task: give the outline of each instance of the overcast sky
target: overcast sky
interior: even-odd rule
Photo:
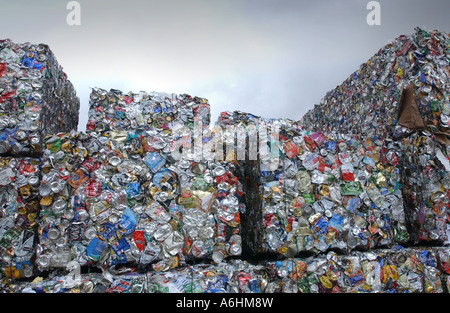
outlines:
[[[240,110],[267,117],[282,117],[298,120],[329,91],[341,83],[381,48],[402,34],[411,34],[416,26],[450,32],[450,0],[381,0],[381,25],[369,26],[366,21],[368,0],[323,0],[319,1],[289,0],[159,0],[136,1],[100,0],[80,0],[80,25],[68,26],[66,19],[69,12],[66,0],[0,0],[0,38],[9,38],[16,42],[47,43],[74,85],[81,100],[79,130],[85,130],[90,88],[119,89],[124,92],[155,91],[174,93],[184,93],[209,99],[214,122],[221,111]]]

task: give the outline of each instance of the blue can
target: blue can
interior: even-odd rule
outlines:
[[[36,52],[31,50],[28,50],[25,54],[22,59],[22,66],[24,66],[30,68],[30,69],[33,68],[36,60]]]
[[[128,183],[126,186],[126,191],[128,199],[134,198],[136,196],[140,194],[140,183],[136,182],[132,183]]]

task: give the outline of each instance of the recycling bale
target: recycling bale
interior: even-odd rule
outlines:
[[[431,132],[424,131],[413,132],[410,136],[401,139],[401,143],[404,151],[401,158],[402,162],[402,191],[405,202],[408,223],[407,223],[413,244],[418,244],[425,243],[437,245],[442,245],[448,241],[448,232],[449,226],[447,222],[448,218],[450,204],[449,200],[450,184],[450,160],[447,156],[450,151],[449,146],[442,145]]]
[[[205,126],[210,124],[210,106],[207,99],[186,94],[173,94],[158,92],[146,92],[142,91],[138,93],[129,92],[125,93],[116,89],[107,90],[100,88],[93,88],[90,95],[88,117],[88,121],[86,127],[86,131],[127,130],[133,130],[138,128],[147,129],[157,129],[161,131],[170,131],[179,127],[188,126],[193,129],[194,123],[194,118],[199,118]]]
[[[224,258],[240,256],[242,251],[240,213],[246,209],[240,201],[243,193],[243,187],[237,175],[239,168],[232,162],[216,158],[206,149],[204,158],[202,151],[197,149],[198,142],[210,141],[204,126],[188,125],[178,125],[176,129],[160,128],[149,125],[137,128],[64,133],[46,137],[44,155],[44,173],[40,188],[43,208],[40,221],[40,248],[37,261],[43,271],[51,271],[73,261],[82,266],[92,266],[100,268],[135,267],[140,271],[166,271],[183,265],[208,260],[220,263]]]
[[[405,243],[410,239],[406,226],[404,207],[402,195],[400,170],[397,165],[399,159],[397,155],[391,153],[392,142],[379,137],[361,139],[357,136],[341,135],[334,133],[310,132],[302,129],[296,124],[288,120],[272,120],[256,119],[253,115],[234,112],[222,113],[220,123],[230,123],[231,118],[239,123],[248,123],[257,129],[260,135],[264,133],[275,140],[259,142],[259,149],[256,160],[246,159],[240,163],[245,169],[245,201],[247,209],[243,223],[243,229],[257,230],[245,232],[247,252],[252,255],[274,254],[285,257],[291,257],[307,253],[325,252],[331,249],[345,253],[355,249],[368,249],[391,246],[397,243]],[[253,116],[249,123],[248,116]]]
[[[427,31],[417,27],[412,35],[403,35],[386,45],[341,84],[332,90],[299,121],[304,128],[312,132],[319,131],[331,131],[342,134],[354,134],[361,138],[368,137],[378,137],[385,141],[390,141],[389,157],[398,158],[401,177],[401,187],[408,230],[412,244],[428,243],[440,245],[448,240],[447,231],[448,186],[449,154],[450,133],[449,124],[450,104],[449,91],[449,37],[447,33],[438,31]]]
[[[1,201],[0,230],[0,263],[2,275],[7,281],[11,280],[24,279],[32,277],[36,271],[34,262],[35,258],[36,248],[37,226],[36,222],[40,209],[38,191],[40,180],[40,167],[41,163],[40,159],[28,157],[0,157],[0,197]]]
[[[0,41],[0,132],[0,154],[4,155],[27,156],[39,156],[42,152],[42,142],[43,136],[57,132],[76,130],[78,125],[80,103],[73,86],[63,69],[58,63],[56,57],[46,44],[15,43],[7,39]]]
[[[449,126],[447,122],[450,111],[448,93],[448,78],[449,68],[448,57],[449,37],[447,33],[436,31],[428,32],[417,27],[411,36],[403,35],[383,47],[373,56],[341,84],[327,93],[317,105],[302,117],[301,122],[306,129],[317,131],[332,131],[345,134],[357,134],[372,137],[376,135],[383,137],[392,137],[399,126],[406,125],[412,126],[420,122],[419,118],[423,120],[423,126],[434,132],[448,135]],[[405,107],[401,101],[402,91],[409,86],[414,86],[417,92],[421,94],[420,99],[415,108]]]

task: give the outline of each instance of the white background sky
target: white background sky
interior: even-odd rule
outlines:
[[[16,42],[47,43],[74,85],[81,100],[79,130],[85,129],[91,87],[120,89],[124,92],[154,91],[184,93],[209,99],[214,122],[221,111],[238,110],[268,117],[282,117],[298,120],[330,90],[338,85],[382,47],[402,34],[410,35],[416,26],[450,32],[450,0],[381,0],[381,26],[369,26],[366,22],[368,0],[323,0],[319,1],[287,0],[163,0],[154,1],[81,0],[81,26],[69,26],[66,21],[68,0],[0,0],[0,38],[9,38]]]

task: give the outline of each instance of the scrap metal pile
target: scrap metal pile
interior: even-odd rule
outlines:
[[[46,45],[14,44],[8,40],[0,42],[1,139],[0,144],[0,262],[2,273],[1,289],[5,292],[220,292],[263,293],[284,292],[449,292],[448,216],[450,204],[450,136],[449,35],[438,31],[428,32],[417,28],[412,36],[401,36],[381,49],[346,80],[329,93],[299,121],[261,117],[239,111],[222,112],[215,124],[211,123],[210,105],[207,99],[188,95],[141,91],[137,93],[92,88],[86,132],[77,132],[79,101],[71,84]]]

